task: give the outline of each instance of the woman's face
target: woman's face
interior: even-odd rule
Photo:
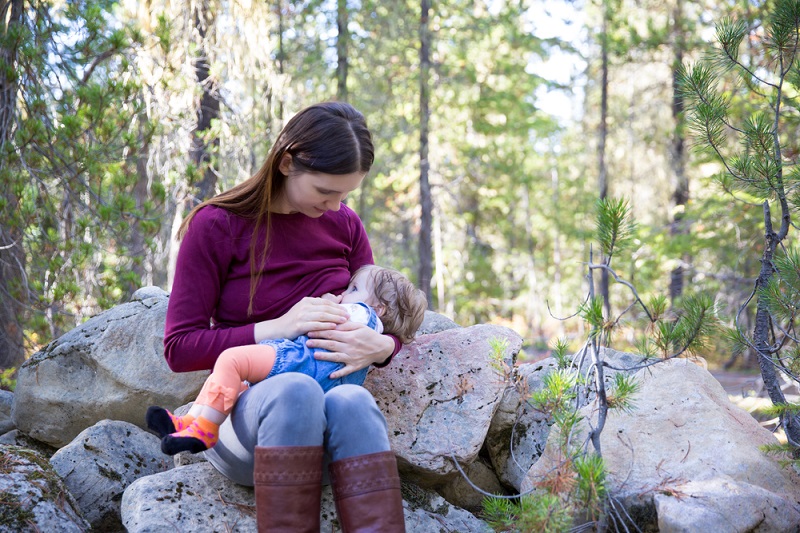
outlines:
[[[301,213],[312,218],[317,218],[329,211],[339,211],[342,202],[348,194],[359,187],[365,175],[361,172],[339,175],[291,170],[291,157],[287,154],[281,162],[280,169],[287,176],[282,194],[276,198],[272,208],[272,212],[284,214]]]

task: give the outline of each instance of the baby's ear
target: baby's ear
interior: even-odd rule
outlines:
[[[382,317],[384,315],[385,311],[386,310],[384,305],[380,304],[377,305],[373,307],[378,317]]]

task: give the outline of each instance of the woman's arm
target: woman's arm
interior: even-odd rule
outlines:
[[[174,280],[170,295],[166,319],[164,340],[165,358],[172,371],[181,372],[211,369],[220,353],[226,348],[253,343],[253,324],[227,328],[213,328],[210,321],[219,302],[223,284],[232,258],[232,240],[231,226],[228,215],[224,210],[212,207],[206,207],[197,212],[181,243],[178,255]]]
[[[396,343],[392,336],[380,334],[365,325],[352,322],[347,322],[332,329],[310,332],[307,346],[311,348],[319,348],[325,351],[318,351],[315,355],[315,359],[343,363],[345,367],[331,374],[331,380],[344,376],[373,364],[382,364],[395,353]]]
[[[343,307],[328,299],[306,297],[296,304],[284,315],[276,319],[259,322],[255,326],[254,335],[256,344],[266,339],[273,339],[286,338],[293,339],[306,334],[313,330],[327,330],[336,328],[340,324],[347,322],[348,318],[348,313]]]

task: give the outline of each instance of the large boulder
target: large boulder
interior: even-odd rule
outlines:
[[[13,404],[14,394],[8,391],[0,390],[0,436],[16,428],[11,417],[11,412]]]
[[[127,533],[136,533],[166,531],[189,531],[196,533],[224,531],[255,532],[256,526],[253,489],[235,484],[222,475],[209,462],[200,462],[141,478],[126,488],[121,501],[121,521]]]
[[[499,479],[505,484],[519,491],[528,470],[540,457],[545,447],[552,423],[549,416],[532,405],[529,400],[530,394],[541,388],[544,377],[556,368],[555,359],[549,358],[539,362],[520,365],[517,369],[516,386],[508,389],[490,427],[486,441],[486,449]]]
[[[71,443],[57,451],[50,459],[51,464],[77,502],[84,517],[95,531],[120,531],[120,503],[125,488],[138,478],[164,471],[173,467],[173,460],[160,452],[158,438],[127,422],[104,420],[81,432]]]
[[[546,377],[558,367],[557,361],[551,357],[532,363],[523,363],[517,367],[514,379],[515,387],[507,389],[489,430],[486,441],[486,449],[499,479],[506,485],[519,492],[528,470],[539,459],[546,445],[552,423],[550,416],[532,404],[530,398],[532,393],[543,388]],[[602,347],[600,357],[609,367],[605,368],[604,382],[607,389],[612,385],[616,373],[629,374],[646,359],[641,356]],[[573,356],[571,363],[573,369],[579,368],[582,375],[589,375],[593,362],[588,352],[579,352]],[[593,380],[587,388],[587,394],[576,400],[581,407],[595,400],[596,386]]]
[[[207,376],[206,372],[174,373],[167,366],[163,356],[163,336],[168,297],[164,291],[150,287],[138,290],[130,302],[113,308],[96,316],[52,342],[25,362],[19,369],[12,413],[13,422],[22,432],[36,439],[59,447],[67,444],[83,430],[103,419],[120,420],[143,426],[147,406],[154,404],[176,408],[195,396]]]
[[[494,368],[501,364],[511,369],[523,341],[512,329],[491,325],[477,325],[469,327],[448,329],[435,334],[422,335],[402,350],[389,367],[369,373],[364,386],[371,391],[387,420],[392,449],[397,453],[400,470],[409,480],[426,487],[434,487],[450,480],[458,474],[454,461],[469,466],[476,458],[484,443],[492,420],[502,400],[505,389],[512,385]],[[492,345],[496,341],[504,345],[501,353],[495,356]]]
[[[426,310],[424,314],[424,318],[422,323],[415,334],[418,336],[436,333],[450,329],[461,327],[449,318],[445,316],[429,310]]]
[[[766,455],[759,447],[777,442],[775,437],[746,412],[732,404],[720,385],[706,369],[682,359],[662,362],[635,373],[641,389],[635,399],[635,409],[629,412],[611,411],[601,436],[601,449],[608,473],[608,484],[611,494],[626,505],[629,514],[637,519],[639,528],[666,532],[691,531],[795,531],[800,521],[800,480],[793,470],[781,467],[776,460]],[[530,470],[521,488],[528,491],[550,471],[558,465],[559,457],[556,435],[551,434],[542,457]],[[587,433],[586,420],[593,416],[596,406],[593,402],[579,412],[585,417],[581,436],[574,436],[573,441],[579,444]]]
[[[220,531],[257,532],[253,489],[235,484],[220,474],[207,462],[189,465],[139,479],[127,488],[122,499],[122,521],[127,533],[166,531],[191,531],[195,533],[212,533]],[[417,533],[437,533],[441,531],[459,531],[465,533],[489,533],[491,529],[467,511],[453,507],[437,495],[404,483],[404,512],[407,531]],[[330,487],[323,487],[321,510],[321,531],[335,533],[340,531]]]
[[[0,493],[2,500],[0,507],[0,530],[6,532],[37,531],[51,532],[80,533],[89,529],[89,525],[82,517],[78,506],[63,482],[44,458],[36,452],[15,446],[7,445],[0,445]]]

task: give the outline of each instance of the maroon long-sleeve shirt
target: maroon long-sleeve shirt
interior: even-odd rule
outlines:
[[[214,206],[204,207],[195,214],[182,241],[178,256],[174,281],[169,300],[164,338],[165,356],[171,369],[178,372],[211,369],[220,353],[230,347],[255,343],[254,326],[256,322],[280,317],[302,298],[308,296],[318,297],[328,292],[338,294],[346,288],[353,273],[363,265],[373,263],[372,251],[362,222],[352,210],[343,204],[338,212],[329,211],[319,218],[310,218],[302,214],[273,214],[270,233],[270,252],[253,303],[253,316],[247,316],[250,286],[250,241],[255,223]]]

